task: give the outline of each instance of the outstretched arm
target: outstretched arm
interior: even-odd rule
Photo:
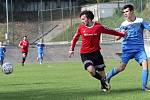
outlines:
[[[121,26],[120,27],[115,29],[115,30],[119,32],[123,32],[125,36],[124,37],[126,36],[127,32],[127,27]],[[118,41],[119,40],[123,37],[119,36],[117,36],[116,40]]]
[[[125,36],[125,32],[123,31],[124,32],[119,32],[112,29],[106,28],[108,27],[101,26],[101,29],[102,33],[113,35],[123,37]]]

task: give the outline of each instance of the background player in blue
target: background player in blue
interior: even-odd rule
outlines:
[[[0,42],[0,65],[2,66],[4,60],[6,49],[4,45],[3,47],[3,42]]]
[[[43,43],[39,42],[36,46],[37,46],[37,59],[40,64],[42,64],[44,53],[44,49],[45,45]]]
[[[130,59],[134,58],[142,67],[142,90],[145,91],[150,91],[147,87],[148,75],[148,60],[144,47],[144,45],[143,30],[146,29],[150,31],[150,25],[145,21],[141,18],[136,17],[134,13],[134,7],[132,5],[128,4],[129,5],[125,5],[122,10],[123,10],[123,14],[126,19],[121,25],[120,28],[120,30],[127,30],[126,36],[124,38],[122,43],[122,47],[121,64],[117,67],[113,68],[108,74],[107,72],[106,81],[110,81],[110,80],[112,77],[120,72],[121,72],[125,69],[127,64]]]

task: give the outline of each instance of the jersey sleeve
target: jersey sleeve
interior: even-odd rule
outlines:
[[[6,52],[6,48],[4,46],[4,54]]]
[[[143,20],[142,24],[144,27],[145,28],[150,32],[150,26],[147,22]]]
[[[40,45],[37,43],[36,46],[37,47]]]
[[[76,43],[78,40],[81,34],[80,32],[80,28],[78,27],[77,31],[73,37],[72,42],[71,40],[71,45],[69,49],[70,51],[74,51],[74,50]]]
[[[116,31],[103,26],[101,26],[101,33],[109,34],[112,35],[124,37],[125,34],[124,34],[121,32]]]
[[[22,41],[19,42],[19,47],[22,46]]]

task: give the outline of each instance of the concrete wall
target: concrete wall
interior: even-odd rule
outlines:
[[[80,45],[78,44],[76,45],[75,50],[75,55],[71,58],[68,57],[68,53],[69,45],[71,44],[57,44],[53,45],[47,45],[46,50],[45,48],[44,63],[56,61],[81,61],[80,58],[80,52],[79,54]],[[119,58],[115,53],[120,51],[120,44],[102,44],[101,47],[102,47],[101,52],[104,57],[104,59],[119,59]],[[21,54],[18,47],[16,46],[6,46],[7,50],[6,55],[4,62],[10,62],[14,64],[19,63],[21,63],[22,57],[21,59]],[[35,47],[34,46],[30,46],[28,56],[26,60],[26,63],[37,63],[36,56],[37,58],[37,51]]]

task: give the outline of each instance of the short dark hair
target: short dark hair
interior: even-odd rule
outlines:
[[[27,36],[23,36],[23,40],[25,38],[27,38]]]
[[[129,8],[130,11],[133,11],[134,10],[134,6],[132,4],[128,4],[124,6],[123,6],[122,10],[127,9],[125,8]]]
[[[86,10],[82,11],[80,14],[80,18],[82,15],[86,15],[86,17],[91,19],[92,21],[94,19],[94,15],[92,11]]]

